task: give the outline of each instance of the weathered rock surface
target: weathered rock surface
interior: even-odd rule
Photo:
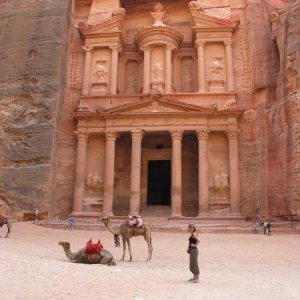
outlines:
[[[0,2],[0,104],[0,206],[9,207],[13,216],[21,218],[24,212],[32,211],[37,205],[41,211],[47,211],[49,207],[49,200],[52,196],[56,137],[57,127],[60,119],[61,109],[64,93],[64,84],[65,78],[69,12],[68,1],[37,1],[8,0]]]

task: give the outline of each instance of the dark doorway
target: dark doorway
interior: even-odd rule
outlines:
[[[171,160],[154,160],[152,161],[148,161],[148,170],[147,201],[147,205],[166,205],[166,206],[171,204]]]

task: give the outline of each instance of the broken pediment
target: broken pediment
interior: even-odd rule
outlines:
[[[88,25],[84,23],[79,23],[79,24],[78,28],[81,34],[85,37],[112,33],[120,33],[124,34],[124,22],[125,10],[124,10],[123,14],[122,12],[120,8],[120,13],[116,14],[113,14],[112,17],[104,21],[92,25]]]
[[[237,26],[239,24],[239,20],[235,18],[225,19],[220,18],[209,15],[206,14],[198,1],[192,1],[190,2],[189,3],[189,8],[191,16],[191,22],[194,29],[199,29],[210,30],[214,29],[217,31],[218,29],[230,31],[234,31],[234,30]]]
[[[163,114],[194,113],[207,114],[211,114],[216,110],[212,109],[198,106],[190,104],[183,103],[178,101],[167,99],[150,99],[148,100],[144,100],[129,104],[119,106],[99,112],[104,116],[125,115],[143,115],[148,114],[146,115]]]

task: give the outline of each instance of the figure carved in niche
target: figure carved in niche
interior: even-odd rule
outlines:
[[[151,16],[155,19],[154,20],[153,26],[166,26],[162,21],[165,16],[166,12],[164,9],[163,5],[159,2],[157,2],[154,7],[154,12],[150,12]]]
[[[136,74],[132,72],[128,77],[126,81],[127,81],[127,84],[126,89],[127,93],[136,93],[137,91],[137,76]]]
[[[108,72],[107,68],[105,66],[106,62],[104,61],[97,61],[95,66],[95,70],[94,74],[96,83],[98,81],[102,81],[102,82],[107,80],[107,76]]]
[[[87,176],[86,183],[86,184],[90,191],[97,192],[101,191],[103,188],[103,180],[99,177],[97,173],[91,173]]]
[[[162,64],[160,62],[156,62],[158,63],[155,63],[152,71],[154,75],[154,81],[158,81],[162,80],[163,68]]]
[[[188,4],[189,8],[196,9],[202,12],[204,12],[204,10],[200,3],[197,1],[190,1]]]
[[[225,189],[229,187],[228,177],[229,177],[227,173],[223,172],[219,172],[215,175],[214,180],[214,186],[215,190],[221,192],[225,190]]]
[[[220,73],[224,67],[223,62],[222,64],[223,57],[213,57],[213,59],[209,67],[211,69],[211,73],[214,75],[216,75]]]
[[[191,71],[187,71],[187,73],[186,71],[183,77],[184,85],[184,89],[190,91],[192,88],[193,75]]]
[[[126,13],[125,9],[123,8],[117,8],[112,11],[112,16],[116,16],[120,15],[124,16]]]
[[[276,38],[277,25],[278,17],[278,13],[275,11],[271,13],[270,20],[272,28],[272,35],[271,33],[272,40],[275,40]]]

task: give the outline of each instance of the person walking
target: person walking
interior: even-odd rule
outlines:
[[[188,281],[192,283],[199,283],[199,274],[200,274],[198,262],[198,248],[197,248],[200,243],[200,240],[198,232],[197,234],[196,226],[193,224],[189,224],[188,227],[188,231],[190,234],[189,240],[189,244],[187,252],[189,255],[190,260],[189,267],[193,275],[193,278],[189,279]]]

